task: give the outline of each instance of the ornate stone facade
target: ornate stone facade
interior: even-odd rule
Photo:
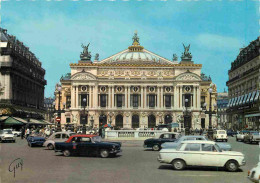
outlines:
[[[209,93],[201,91],[208,90],[212,81],[201,77],[202,64],[194,64],[192,60],[179,63],[175,57],[173,62],[147,50],[142,47],[135,35],[133,39],[133,44],[127,49],[112,56],[97,62],[85,62],[81,60],[77,63],[70,64],[71,72],[69,77],[61,79],[62,88],[61,103],[66,102],[68,98],[71,102],[69,107],[66,106],[65,112],[62,116],[61,124],[66,124],[67,118],[70,118],[71,123],[78,125],[82,124],[83,106],[83,98],[86,98],[86,110],[88,114],[87,125],[91,125],[91,119],[94,119],[94,126],[98,127],[102,124],[107,123],[123,128],[142,128],[147,127],[151,128],[161,123],[177,122],[183,128],[183,111],[185,108],[185,99],[188,99],[187,108],[192,111],[190,121],[186,121],[191,128],[208,128],[208,116],[203,111],[201,107],[201,96],[204,96],[203,101],[209,103]],[[216,103],[216,88],[212,94],[213,99],[212,104]],[[213,116],[213,124],[215,125],[217,121],[215,116]],[[57,97],[57,90],[56,93],[56,103],[58,102]],[[65,117],[66,112],[71,114]],[[72,92],[66,93],[67,89]]]

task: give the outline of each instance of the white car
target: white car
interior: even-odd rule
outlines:
[[[7,130],[3,129],[5,130],[0,130],[0,142],[4,142],[8,141],[15,142],[16,140],[15,136],[14,135],[11,130]]]
[[[249,178],[252,182],[259,183],[260,181],[260,163],[259,161],[258,165],[249,171],[248,172],[248,180]]]
[[[3,129],[6,130],[11,130],[15,137],[16,136],[21,136],[21,131],[17,131],[12,129]]]
[[[248,131],[240,131],[236,136],[236,141],[244,141],[244,138],[246,134]]]
[[[213,139],[213,140],[217,141],[221,140],[222,141],[226,141],[227,143],[228,139],[226,130],[216,130],[215,132],[214,130]]]
[[[49,150],[53,150],[55,146],[55,142],[66,142],[64,141],[68,140],[69,137],[76,134],[77,133],[71,132],[55,132],[57,133],[53,133],[44,143],[43,146],[47,147]]]
[[[245,165],[245,161],[244,156],[241,152],[231,151],[222,151],[218,145],[214,142],[210,141],[184,141],[175,149],[162,149],[159,154],[158,161],[162,163],[172,164],[175,170],[181,170],[188,166],[206,166],[221,167],[225,167],[229,171],[233,172],[237,171],[239,167]]]

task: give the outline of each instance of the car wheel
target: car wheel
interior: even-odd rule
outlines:
[[[225,166],[228,171],[231,172],[236,172],[238,169],[238,163],[236,161],[232,160],[231,160],[227,162]]]
[[[159,151],[160,149],[159,145],[155,145],[151,148],[155,151]]]
[[[13,140],[13,144],[14,143],[17,141]]]
[[[48,144],[47,148],[50,150],[53,150],[54,148],[53,144]]]
[[[172,163],[174,169],[177,170],[183,170],[186,166],[185,162],[183,160],[177,159],[179,160],[174,160]]]
[[[105,149],[102,149],[100,152],[100,156],[103,158],[107,158],[109,155],[109,151]]]
[[[33,144],[31,143],[28,144],[30,145],[28,146],[33,147]]]
[[[64,152],[63,150],[63,154],[65,157],[69,157],[71,153],[70,152],[69,150],[65,150]]]

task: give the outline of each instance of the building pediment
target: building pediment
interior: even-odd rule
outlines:
[[[183,73],[181,74],[176,77],[176,81],[201,81],[200,75],[199,77],[197,74],[189,72],[185,72],[187,73]]]
[[[96,80],[96,78],[93,74],[86,72],[79,72],[81,73],[77,73],[73,75],[72,74],[71,80]]]

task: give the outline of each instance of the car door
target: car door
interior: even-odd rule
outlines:
[[[187,165],[191,165],[196,166],[200,165],[201,161],[200,163],[201,152],[200,149],[200,144],[194,143],[187,143],[184,149],[182,154],[183,158],[185,161]]]
[[[201,162],[201,166],[219,166],[220,160],[221,157],[220,152],[219,153],[213,144],[208,144],[204,143],[206,144],[201,144],[201,159],[200,157]]]
[[[53,140],[56,142],[62,142],[62,138],[60,137],[62,137],[61,133],[57,133],[59,134],[55,134],[55,136]]]
[[[82,155],[90,155],[91,153],[92,146],[91,143],[91,139],[88,137],[82,137],[79,144],[79,153]]]
[[[69,137],[68,134],[62,134],[61,137],[62,142],[66,142],[64,141],[68,140]]]

